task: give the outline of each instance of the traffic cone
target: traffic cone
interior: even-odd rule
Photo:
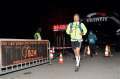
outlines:
[[[64,62],[63,57],[61,52],[60,54],[58,63],[61,64],[65,63]]]
[[[87,55],[90,55],[90,47],[88,45],[87,50]]]
[[[103,56],[107,57],[112,56],[111,53],[110,46],[108,45],[106,45],[105,50],[105,55]]]
[[[50,59],[53,59],[53,55],[54,51],[53,49],[54,48],[50,49],[49,55]]]

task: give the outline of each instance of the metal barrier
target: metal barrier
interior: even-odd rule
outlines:
[[[29,39],[0,39],[0,74],[4,74],[9,72],[13,72],[14,71],[23,69],[38,65],[42,64],[50,62],[49,61],[49,49],[50,44],[48,40],[41,40],[41,41]]]

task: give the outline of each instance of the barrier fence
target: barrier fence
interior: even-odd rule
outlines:
[[[29,39],[0,39],[0,74],[4,74],[10,72],[22,69],[34,66],[41,64],[43,64],[49,62],[49,45],[50,47],[49,43],[50,44],[48,40],[41,40],[41,41]]]

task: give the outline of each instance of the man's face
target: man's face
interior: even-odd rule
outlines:
[[[79,15],[74,15],[74,22],[78,22],[80,20]]]

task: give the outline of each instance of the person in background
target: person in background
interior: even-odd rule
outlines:
[[[67,27],[66,32],[69,36],[70,35],[71,40],[71,44],[74,52],[76,61],[75,72],[79,71],[80,63],[80,54],[81,44],[83,40],[82,37],[84,35],[86,35],[87,31],[87,29],[85,25],[80,21],[80,18],[78,14],[75,14],[73,18],[74,20],[74,22],[69,23]]]
[[[40,34],[42,29],[40,28],[38,28],[38,29],[34,35],[34,39],[39,40],[43,39],[41,38],[41,34]]]
[[[92,58],[93,56],[93,54],[97,54],[96,49],[96,44],[97,38],[95,34],[91,31],[90,31],[88,35],[88,40],[87,38],[90,49],[90,53],[91,52],[90,54]]]

